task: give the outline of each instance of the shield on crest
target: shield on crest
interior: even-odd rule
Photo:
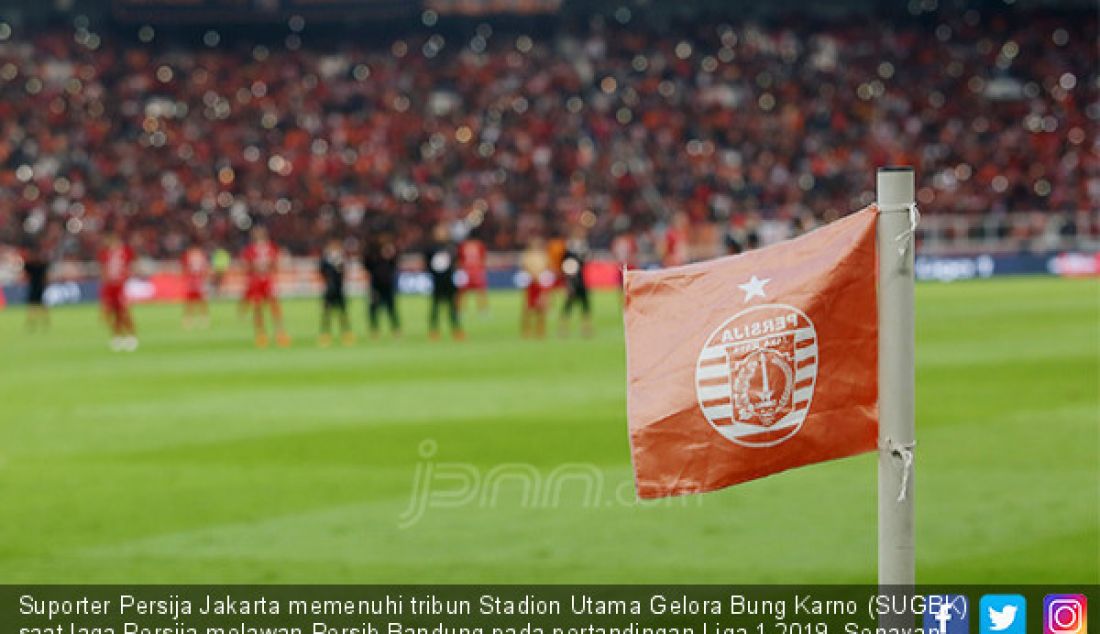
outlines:
[[[743,310],[722,324],[708,339],[699,357],[696,370],[696,388],[700,406],[706,418],[717,431],[735,443],[752,447],[774,446],[796,435],[805,419],[811,404],[818,366],[817,336],[813,324],[801,310],[784,304],[765,304]]]

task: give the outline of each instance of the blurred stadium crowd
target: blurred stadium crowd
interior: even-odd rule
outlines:
[[[187,47],[163,37],[152,26],[132,27],[126,37],[111,36],[85,24],[24,31],[0,25],[0,243],[45,242],[62,246],[66,257],[91,257],[103,226],[124,225],[146,254],[174,258],[198,235],[233,248],[244,242],[249,226],[260,221],[293,253],[316,253],[327,236],[386,228],[409,248],[422,244],[435,221],[464,219],[492,249],[515,249],[536,234],[563,234],[578,224],[589,229],[593,246],[607,246],[617,232],[661,226],[682,211],[694,225],[748,231],[763,217],[805,227],[872,202],[874,167],[894,163],[916,165],[922,212],[984,215],[1023,211],[1069,212],[1090,235],[1100,234],[1100,158],[1096,20],[1028,12],[988,16],[972,10],[889,28],[874,19],[815,25],[791,21],[762,26],[705,21],[662,31],[595,17],[582,28],[511,30],[490,20],[462,29],[423,28],[381,40],[309,38],[292,19],[289,36],[277,45],[246,42],[213,29]]]

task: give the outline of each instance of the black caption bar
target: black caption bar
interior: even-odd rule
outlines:
[[[1080,597],[1082,625],[1087,624],[1087,601],[1097,597],[1097,586],[926,586],[906,589],[868,586],[480,586],[18,586],[0,586],[0,619],[5,631],[20,634],[966,634],[982,632],[982,608],[991,597],[1012,596],[1027,632],[1042,632],[1052,596]],[[1072,616],[1072,610],[1059,608],[1058,618]],[[1059,599],[1067,607],[1072,599]]]

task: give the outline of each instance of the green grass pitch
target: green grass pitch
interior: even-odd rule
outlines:
[[[0,582],[333,582],[873,582],[875,575],[875,457],[870,454],[792,471],[704,496],[640,504],[633,502],[625,418],[623,342],[616,295],[597,294],[597,337],[531,341],[517,338],[519,294],[494,294],[489,318],[468,314],[468,342],[426,340],[423,298],[405,298],[401,306],[408,327],[403,340],[361,341],[353,348],[315,346],[317,306],[312,300],[287,303],[293,348],[255,350],[232,302],[218,303],[209,331],[183,332],[177,306],[141,306],[135,309],[143,346],[136,354],[110,352],[93,306],[55,309],[52,332],[25,335],[19,308],[0,314]],[[918,286],[917,457],[918,577],[923,582],[1100,583],[1100,285],[1095,280],[1019,279]],[[564,463],[592,473],[594,488],[562,480],[558,503],[525,502],[519,471],[541,483]],[[437,502],[418,516],[408,513],[417,475],[433,474]],[[497,484],[484,496],[459,500],[462,473]],[[352,303],[358,331],[363,331],[362,302]]]

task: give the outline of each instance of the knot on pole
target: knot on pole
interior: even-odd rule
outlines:
[[[910,480],[913,468],[915,441],[908,443],[898,443],[887,437],[885,449],[890,452],[890,454],[899,458],[902,462],[902,478],[898,495],[896,501],[900,503],[906,499],[909,480]]]
[[[911,203],[908,207],[910,225],[908,230],[896,237],[895,241],[900,242],[899,253],[904,263],[909,250],[915,241],[915,232],[920,220],[920,213],[916,203]]]

